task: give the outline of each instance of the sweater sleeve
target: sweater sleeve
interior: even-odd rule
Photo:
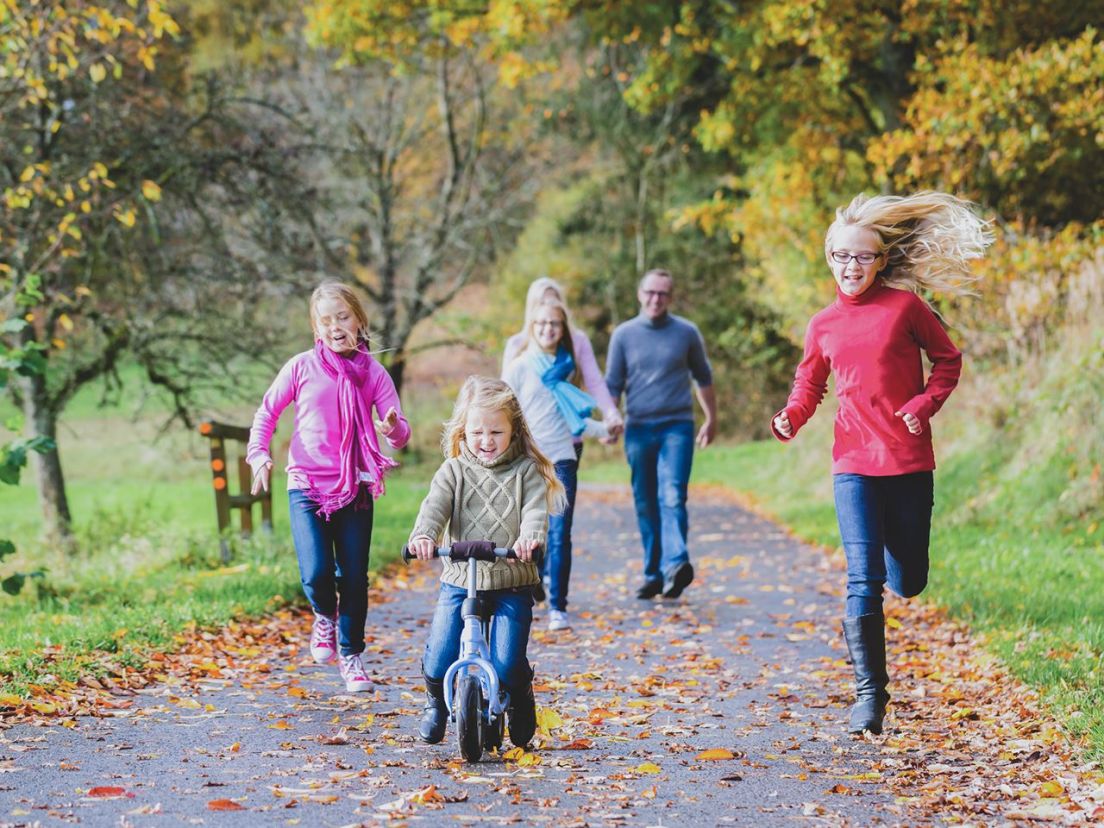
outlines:
[[[620,421],[620,414],[616,404],[611,396],[596,359],[591,342],[584,332],[575,329],[572,338],[576,360],[586,389],[595,399],[606,420]]]
[[[607,366],[605,380],[609,393],[616,405],[625,389],[626,371],[624,352],[621,342],[621,329],[617,328],[612,334],[607,355]]]
[[[696,325],[691,325],[692,333],[688,357],[689,371],[699,387],[707,387],[712,385],[713,381],[712,369],[706,354],[703,336]]]
[[[935,314],[920,298],[916,297],[911,308],[910,321],[913,335],[932,363],[932,369],[923,391],[901,406],[902,413],[911,413],[926,424],[943,405],[958,383],[962,366],[962,354],[952,342]]]
[[[270,450],[271,439],[283,410],[295,399],[295,360],[289,360],[281,369],[263,397],[261,403],[254,416],[247,447],[246,460],[255,475],[260,467],[272,461]]]
[[[520,514],[519,540],[537,540],[543,544],[546,539],[548,523],[547,484],[534,463],[528,463],[523,475]]]
[[[503,373],[519,354],[526,335],[526,331],[519,331],[508,338],[505,344],[503,353],[502,368]]]
[[[439,543],[451,518],[456,490],[457,471],[455,467],[455,461],[447,460],[439,468],[432,479],[428,492],[421,505],[410,535],[410,539],[421,536],[428,536]]]
[[[790,438],[783,437],[774,427],[772,416],[771,427],[772,432],[780,441],[786,441],[796,435],[799,429],[809,420],[824,397],[827,389],[827,382],[831,369],[829,361],[821,350],[814,326],[811,322],[805,336],[804,356],[796,371],[794,385],[785,407],[773,416],[786,412],[794,431]]]
[[[384,436],[390,446],[395,449],[401,449],[407,444],[411,435],[411,428],[402,411],[401,402],[392,379],[388,372],[382,366],[378,366],[378,371],[371,397],[368,401],[370,405],[374,405],[378,419],[382,420],[389,409],[394,408],[398,416],[397,423],[391,434]]]

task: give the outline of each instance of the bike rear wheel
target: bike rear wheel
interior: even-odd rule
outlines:
[[[456,715],[458,744],[462,758],[468,762],[477,762],[481,757],[483,750],[481,725],[483,702],[480,684],[477,677],[470,675],[462,675],[457,683],[453,708]]]

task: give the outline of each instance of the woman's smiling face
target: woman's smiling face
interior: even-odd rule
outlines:
[[[849,296],[859,296],[871,287],[878,273],[885,267],[885,257],[881,251],[881,240],[878,234],[872,230],[856,225],[844,225],[835,229],[832,234],[828,263],[841,292]],[[869,264],[861,264],[855,257],[866,254],[876,256]],[[847,259],[842,263],[835,260],[836,255]]]

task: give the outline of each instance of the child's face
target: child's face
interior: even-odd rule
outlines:
[[[470,451],[483,461],[490,462],[503,453],[509,445],[512,437],[512,428],[509,420],[504,411],[475,408],[469,411],[465,425],[465,441]]]
[[[850,296],[859,296],[871,287],[879,271],[885,266],[885,258],[881,253],[881,241],[877,233],[869,229],[855,225],[844,225],[833,231],[828,256],[828,262],[838,286],[843,293]],[[876,257],[867,264],[861,264],[855,256]],[[844,261],[837,261],[837,257]]]
[[[358,321],[347,303],[338,298],[324,297],[316,303],[314,325],[316,334],[328,348],[338,353],[345,353],[355,350],[357,346]]]
[[[532,328],[535,341],[542,350],[554,353],[562,338],[564,331],[564,324],[562,315],[559,309],[545,305],[540,305],[532,317]]]

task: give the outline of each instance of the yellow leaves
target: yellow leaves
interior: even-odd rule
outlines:
[[[21,705],[24,700],[19,696],[12,694],[0,694],[0,706],[7,707],[16,707]]]
[[[152,202],[158,202],[161,198],[161,188],[156,182],[147,179],[142,182],[141,187],[141,191],[144,198]]]
[[[507,761],[515,762],[520,767],[532,767],[541,764],[541,758],[538,754],[526,752],[523,748],[515,747],[502,754],[502,758]]]
[[[563,727],[565,721],[555,709],[541,706],[537,708],[537,725],[540,732],[549,737],[553,729]]]
[[[169,701],[178,706],[187,709],[201,709],[202,705],[197,701],[195,699],[170,696]]]
[[[113,214],[116,219],[127,228],[132,228],[136,222],[136,216],[133,209],[122,209],[116,208]]]
[[[654,763],[650,762],[645,762],[631,769],[633,772],[646,775],[653,775],[661,773],[662,769]]]
[[[89,74],[93,82],[98,84],[103,81],[106,77],[107,72],[101,63],[94,63],[89,68]]]
[[[714,748],[701,751],[696,757],[699,761],[718,761],[735,759],[735,755],[729,750],[722,748]]]
[[[900,621],[895,617],[887,616],[885,622],[887,627],[893,629],[901,629],[902,625]]]
[[[294,728],[285,720],[281,719],[272,724],[268,725],[268,729],[285,730],[290,730]]]

